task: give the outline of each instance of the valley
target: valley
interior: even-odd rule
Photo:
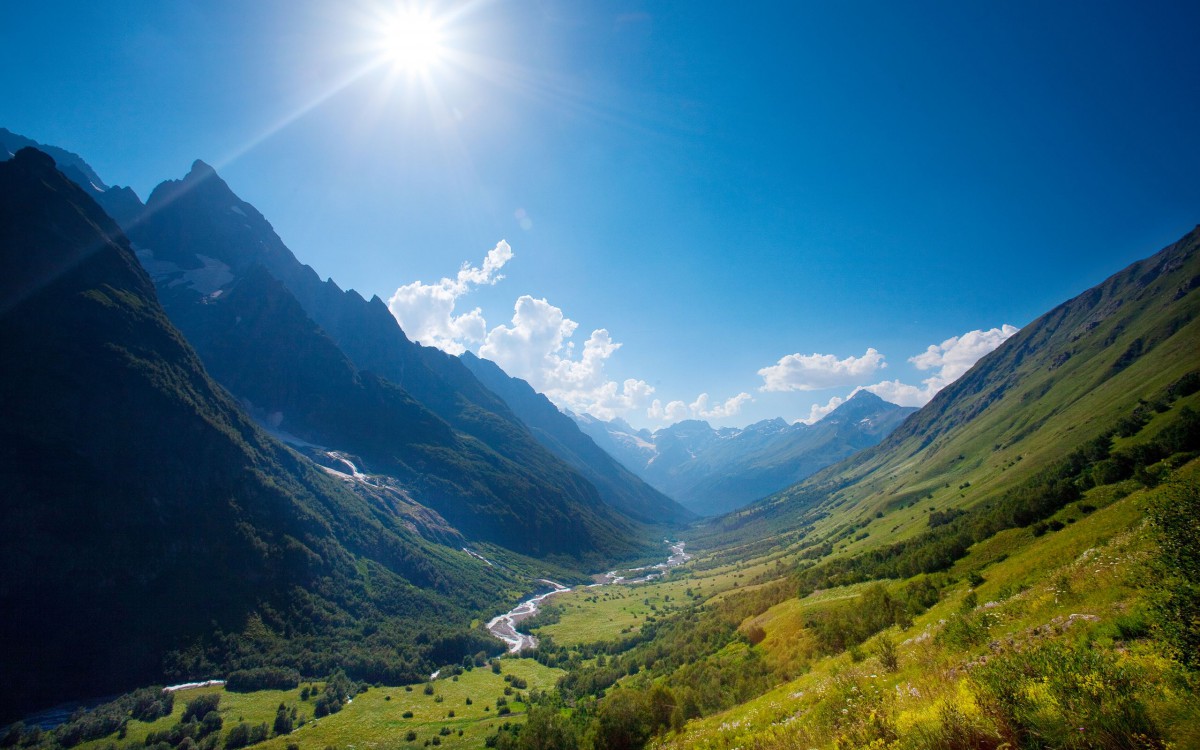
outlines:
[[[1048,311],[981,356],[919,409],[898,407],[863,389],[810,425],[771,420],[739,430],[687,419],[650,434],[619,422],[569,416],[531,386],[467,351],[460,357],[410,340],[378,296],[368,302],[301,265],[263,217],[204,163],[157,188],[140,215],[123,193],[120,226],[91,193],[104,193],[87,164],[25,147],[0,164],[0,242],[6,269],[0,346],[12,353],[0,367],[6,496],[0,523],[19,532],[0,558],[4,654],[0,705],[11,719],[81,695],[121,696],[45,730],[17,722],[0,732],[0,746],[44,750],[199,750],[447,747],[552,748],[1160,748],[1200,746],[1200,558],[1200,228]],[[166,693],[155,684],[224,680]]]

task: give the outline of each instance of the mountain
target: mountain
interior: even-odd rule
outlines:
[[[790,424],[781,419],[764,420],[742,429],[727,428],[715,429],[702,420],[686,420],[654,432],[633,430],[627,423],[616,421],[607,423],[587,416],[575,417],[583,431],[638,475],[692,511],[702,515],[720,515],[775,492],[883,439],[916,409],[893,405],[866,391],[860,391],[814,425]]]
[[[841,533],[850,528],[876,539],[904,535],[923,522],[919,512],[988,506],[1037,483],[1037,471],[1061,462],[1091,444],[1128,431],[1147,420],[1150,407],[1167,409],[1168,395],[1200,371],[1200,227],[1153,256],[1136,263],[1036,319],[984,358],[874,447],[830,467],[761,502],[713,522],[706,532],[734,544],[782,533],[794,539],[804,538],[812,519],[829,516],[832,508],[852,509],[853,523],[841,511]]]
[[[0,166],[0,419],[0,479],[4,486],[0,524],[11,532],[0,551],[0,633],[7,654],[0,662],[0,710],[6,718],[62,700],[114,693],[150,683],[223,674],[240,667],[287,666],[318,675],[342,666],[364,680],[411,680],[495,643],[470,622],[515,595],[522,583],[460,551],[427,542],[411,528],[411,517],[385,493],[358,493],[263,433],[212,378],[156,300],[154,287],[119,228],[84,191],[58,172],[51,157],[27,147]]]
[[[55,146],[40,143],[0,127],[0,160],[9,159],[22,148],[32,147],[52,157],[61,172],[80,187],[94,200],[122,227],[128,226],[142,211],[143,205],[140,199],[132,189],[127,187],[107,186],[92,168],[77,154]]]
[[[594,713],[558,723],[556,730],[605,747],[818,747],[975,748],[1026,747],[1199,747],[1200,708],[1187,688],[1169,696],[1162,685],[1191,684],[1200,658],[1200,228],[1028,324],[878,443],[764,500],[688,528],[688,603],[664,612],[679,583],[648,583],[636,595],[661,618],[590,666],[582,663],[592,644],[557,644],[556,663],[581,662],[558,682],[565,700],[597,699]],[[550,636],[578,632],[582,623],[625,633],[638,625],[595,596],[563,595],[547,607],[559,616],[537,631]],[[736,439],[695,422],[681,425],[662,455]],[[787,427],[767,422],[762,434]]]
[[[466,352],[459,358],[473,374],[490,390],[500,396],[530,430],[539,443],[577,470],[597,487],[604,501],[628,516],[649,524],[678,524],[694,519],[693,514],[633,474],[580,430],[575,421],[563,413],[543,395],[535,391],[526,381],[510,376],[494,363]]]
[[[592,567],[644,554],[655,536],[607,504],[587,479],[540,445],[499,396],[486,389],[454,356],[410,342],[381,300],[366,301],[354,291],[343,292],[331,281],[321,282],[311,268],[300,264],[257,210],[239,199],[210,167],[198,161],[183,180],[165,182],[152,192],[145,214],[130,230],[138,255],[154,279],[169,315],[196,345],[202,358],[220,382],[283,430],[319,446],[348,452],[365,459],[370,471],[395,476],[418,503],[432,508],[470,538],[493,542],[530,556],[573,558],[575,567]]]

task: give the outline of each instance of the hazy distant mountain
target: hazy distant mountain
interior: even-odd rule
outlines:
[[[633,518],[651,524],[675,524],[695,518],[692,513],[636,476],[582,432],[576,423],[524,380],[510,376],[494,363],[467,352],[459,357],[484,385],[502,398],[531,431],[536,439],[549,450],[579,471],[595,485],[606,502]]]
[[[457,358],[409,341],[380,298],[367,301],[353,291],[345,292],[299,263],[259,212],[236,196],[210,166],[198,161],[184,180],[164,182],[152,192],[145,215],[130,230],[140,258],[156,282],[164,304],[220,381],[280,428],[317,445],[349,451],[364,458],[373,471],[392,474],[405,483],[416,501],[433,508],[464,533],[531,555],[568,555],[590,564],[639,554],[651,536],[604,502],[591,482],[540,445],[502,399],[483,386]]]
[[[790,424],[779,418],[758,422],[743,429],[713,428],[705,421],[686,420],[657,431],[636,430],[621,420],[606,422],[584,415],[574,415],[582,430],[594,438],[598,444],[657,489],[678,500],[685,507],[704,516],[728,512],[781,489],[883,439],[916,409],[893,405],[868,392],[861,391],[814,425]]]
[[[94,200],[122,227],[126,227],[141,211],[144,205],[133,190],[127,187],[107,186],[89,165],[77,154],[55,146],[43,144],[0,127],[0,161],[10,158],[20,149],[28,147],[35,148],[51,156],[62,173],[79,186]]]
[[[513,578],[456,550],[430,543],[411,531],[402,509],[359,495],[266,435],[210,377],[156,300],[154,287],[119,229],[92,199],[58,171],[49,156],[27,148],[0,165],[0,480],[4,486],[0,523],[9,532],[0,550],[0,635],[6,650],[0,665],[0,714],[6,718],[68,698],[103,695],[165,680],[222,674],[240,666],[288,665],[319,675],[341,665],[367,680],[417,680],[430,669],[494,643],[469,625],[515,584]]]

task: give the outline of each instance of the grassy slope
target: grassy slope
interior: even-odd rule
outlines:
[[[802,622],[806,612],[845,597],[855,597],[861,586],[825,592],[802,600],[790,599],[743,623],[761,625],[768,635],[758,647],[777,661],[806,664],[806,673],[747,703],[688,724],[682,732],[665,737],[661,747],[829,747],[835,739],[859,736],[871,711],[888,720],[902,738],[886,747],[917,747],[924,731],[932,734],[942,720],[944,704],[954,706],[969,721],[987,725],[979,707],[978,691],[969,678],[970,670],[993,654],[1028,648],[1037,641],[1091,642],[1096,649],[1120,647],[1121,659],[1130,669],[1141,671],[1150,713],[1181,748],[1200,743],[1200,702],[1164,679],[1173,670],[1152,642],[1140,639],[1114,643],[1114,621],[1139,609],[1149,547],[1142,524],[1147,497],[1154,491],[1139,489],[1085,516],[1076,504],[1058,514],[1061,519],[1076,519],[1062,530],[1036,539],[1025,529],[1007,531],[972,550],[951,572],[959,577],[978,569],[986,579],[975,591],[979,604],[972,613],[987,612],[996,618],[984,641],[976,645],[942,644],[936,636],[960,608],[971,587],[964,581],[944,593],[943,600],[905,629],[893,628],[883,634],[899,644],[899,670],[889,673],[871,652],[880,635],[865,645],[866,658],[856,663],[847,653],[816,659]],[[1180,481],[1200,482],[1200,463],[1194,461],[1180,472]],[[1097,488],[1085,500],[1103,504],[1113,488]],[[851,707],[842,715],[842,703]]]
[[[696,546],[722,547],[730,559],[762,554],[766,549],[833,539],[850,526],[859,527],[849,540],[837,539],[834,543],[852,551],[901,539],[921,531],[929,508],[967,507],[998,495],[1107,429],[1136,406],[1139,398],[1150,397],[1200,363],[1200,293],[1195,284],[1200,275],[1200,232],[1193,232],[1175,245],[1122,271],[1102,284],[1039,318],[979,363],[880,444],[742,512],[731,514],[697,530]],[[1141,341],[1141,355],[1121,368],[1116,367]],[[855,545],[852,540],[866,530],[869,541]]]
[[[268,690],[245,693],[228,693],[220,686],[178,691],[173,714],[152,722],[130,721],[124,741],[112,736],[82,744],[79,750],[103,750],[116,741],[123,747],[141,747],[148,733],[166,731],[180,720],[187,702],[203,694],[220,693],[220,711],[223,721],[221,745],[231,729],[242,720],[252,725],[264,723],[271,727],[278,705],[296,706],[307,722],[288,735],[276,737],[255,747],[265,750],[283,750],[293,742],[304,750],[321,750],[327,747],[419,747],[436,735],[444,748],[476,748],[505,721],[521,722],[526,706],[514,699],[517,693],[552,688],[561,672],[541,665],[530,659],[503,659],[502,674],[494,674],[490,669],[478,668],[456,677],[434,680],[435,694],[425,695],[421,685],[375,688],[357,696],[339,712],[312,722],[312,701],[300,700],[301,688],[290,690]],[[527,681],[527,689],[505,696],[504,676],[511,674]],[[504,696],[512,714],[498,717],[496,701]],[[416,732],[417,739],[411,742],[403,740],[409,730]],[[450,735],[438,734],[444,726],[452,730]],[[402,717],[411,710],[412,718]],[[473,704],[465,704],[469,696]]]

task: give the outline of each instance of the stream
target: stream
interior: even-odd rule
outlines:
[[[549,597],[572,589],[547,579],[538,580],[554,588],[550,591],[545,592],[524,600],[508,612],[492,619],[486,626],[490,633],[507,644],[510,654],[537,647],[537,639],[532,635],[520,632],[517,627],[520,623],[536,614],[539,604]],[[671,568],[679,566],[692,557],[684,551],[685,542],[669,543],[671,554],[665,562],[650,566],[626,569],[620,572],[636,575],[631,578],[614,571],[606,572],[599,583],[588,584],[588,588],[614,584],[630,584],[646,582],[662,576]]]

